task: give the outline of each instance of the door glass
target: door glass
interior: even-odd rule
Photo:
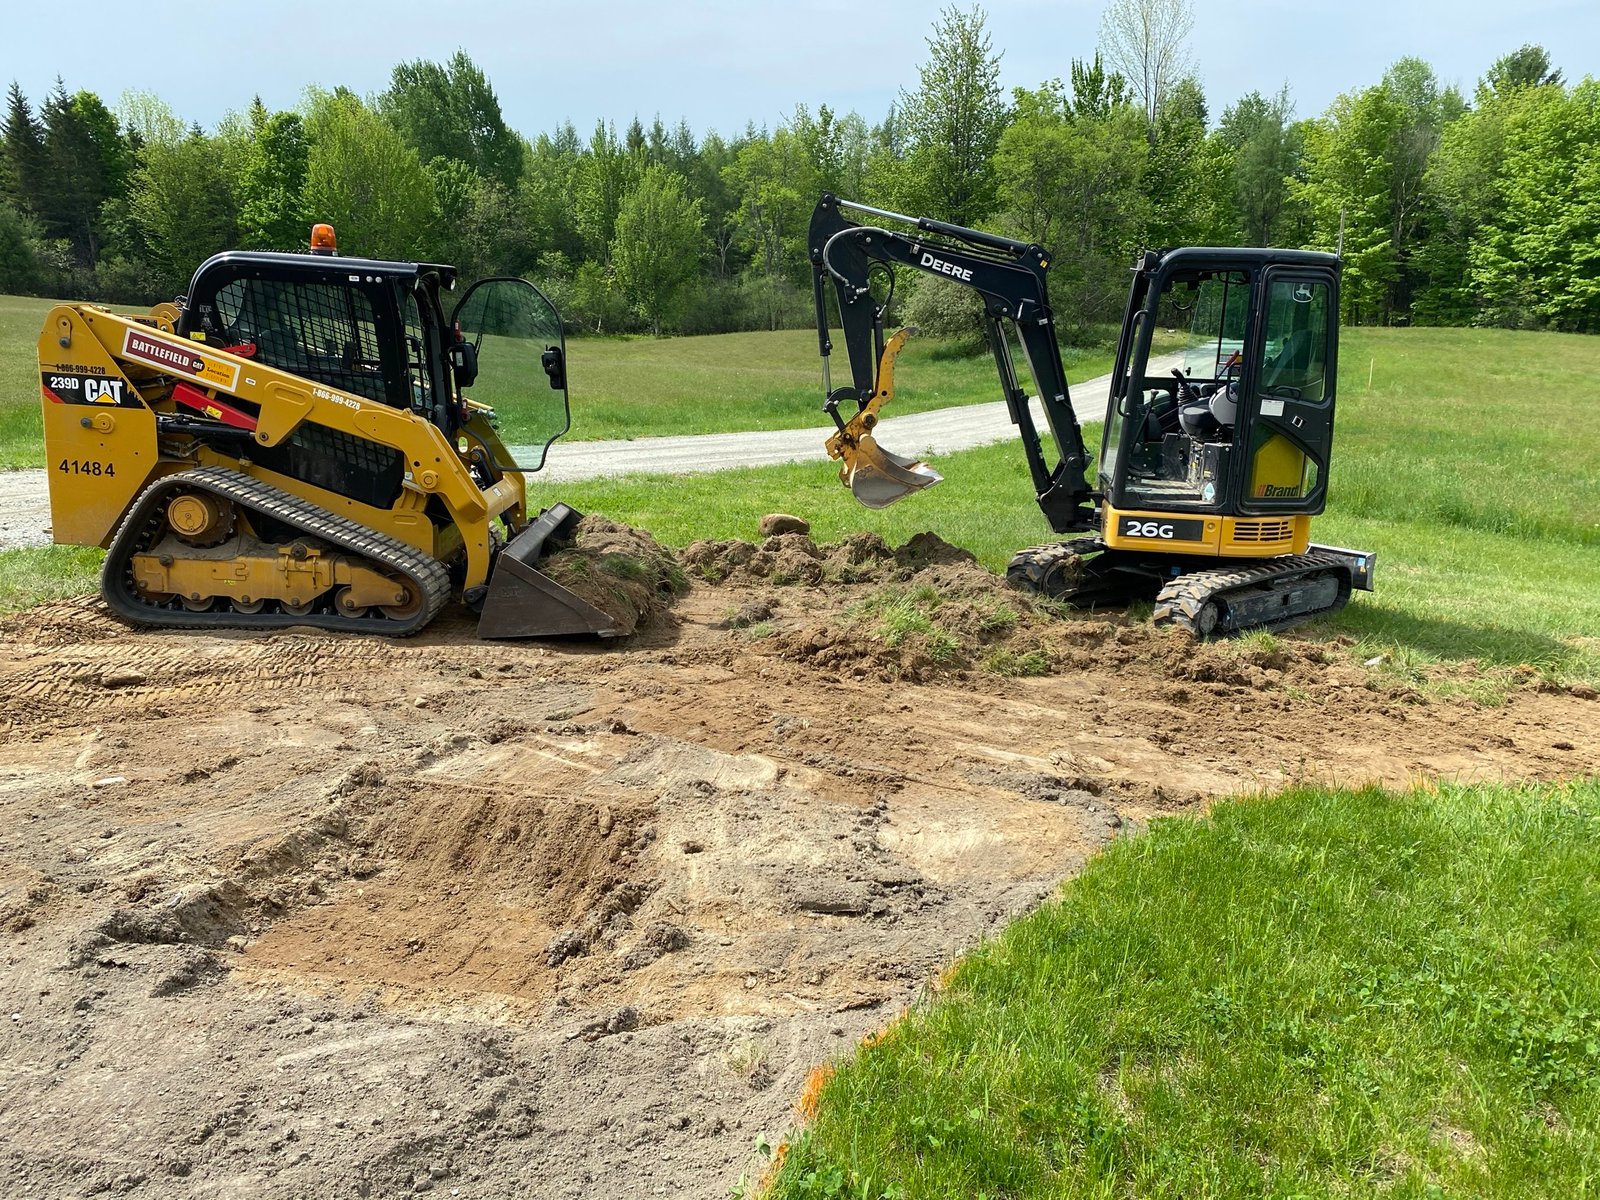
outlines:
[[[1233,444],[1243,346],[1249,315],[1249,274],[1242,272],[1187,270],[1166,280],[1156,306],[1155,347],[1164,343],[1171,357],[1161,358],[1153,347],[1144,379],[1132,382],[1140,399],[1130,418],[1123,500],[1128,508],[1217,507],[1225,501]],[[1165,362],[1165,371],[1155,370],[1156,362]]]
[[[1324,397],[1329,325],[1329,286],[1326,282],[1301,280],[1274,280],[1268,289],[1266,322],[1262,354],[1261,395],[1311,402],[1321,401]]]
[[[1275,420],[1284,418],[1286,405],[1320,404],[1325,399],[1330,315],[1330,287],[1323,281],[1274,279],[1267,288],[1267,309],[1261,350],[1260,421],[1253,427],[1247,495],[1254,501],[1298,500],[1313,493],[1316,482],[1315,464]]]
[[[533,285],[522,279],[489,279],[473,285],[456,309],[454,319],[464,340],[476,347],[477,377],[462,391],[470,400],[492,407],[500,435],[520,469],[532,471],[542,468],[548,447],[570,427],[562,320],[553,305]]]

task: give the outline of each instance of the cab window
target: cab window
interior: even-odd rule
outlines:
[[[1262,355],[1260,391],[1261,395],[1316,403],[1324,398],[1330,323],[1330,287],[1325,281],[1281,280],[1274,280],[1268,290]]]

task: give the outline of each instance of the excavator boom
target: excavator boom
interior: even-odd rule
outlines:
[[[893,397],[893,364],[903,340],[885,338],[884,321],[893,296],[893,269],[898,266],[950,280],[977,291],[984,301],[989,338],[1009,415],[1018,428],[1040,506],[1057,532],[1086,531],[1094,526],[1093,494],[1086,478],[1088,456],[1070,400],[1047,295],[1048,254],[1037,245],[927,219],[909,217],[824,195],[813,212],[808,237],[819,345],[824,370],[825,408],[839,430],[829,442],[830,455],[844,459],[841,478],[868,507],[882,507],[938,481],[931,466],[885,451],[874,434],[881,408]],[[1041,400],[1058,457],[1053,467],[1048,462],[1010,349],[1019,344]],[[832,389],[829,364],[832,347],[828,297],[830,284],[851,370],[851,384]],[[848,220],[844,208],[915,228],[915,234]],[[879,274],[891,280],[888,296],[878,299],[871,285]]]

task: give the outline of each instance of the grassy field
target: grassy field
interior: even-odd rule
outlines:
[[[817,1123],[791,1147],[772,1195],[779,1198],[1066,1197],[1593,1197],[1600,1172],[1600,900],[1592,884],[1600,867],[1600,783],[1552,788],[1452,787],[1401,794],[1294,789],[1275,797],[1219,803],[1206,820],[1160,819],[1143,836],[1115,843],[1052,901],[955,967],[941,996],[859,1053],[824,1085]]]
[[[578,338],[568,343],[573,440],[589,440],[823,426],[821,371],[815,332],[798,330],[670,339],[636,338]],[[0,470],[43,464],[35,345],[52,301],[0,295]],[[949,357],[937,343],[914,338],[902,355],[901,384],[891,412],[907,413],[1001,399],[992,363],[987,357]],[[525,416],[514,403],[501,403],[502,434],[513,444],[532,438],[548,419],[536,409]],[[1078,383],[1110,371],[1111,354],[1101,349],[1063,352],[1070,383]],[[832,357],[835,387],[848,381],[848,362],[839,348]],[[536,406],[548,396],[536,362],[528,363]]]

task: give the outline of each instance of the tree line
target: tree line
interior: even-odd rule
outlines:
[[[576,329],[694,333],[795,326],[810,321],[806,224],[820,191],[1040,242],[1054,251],[1053,300],[1069,337],[1120,317],[1128,265],[1139,248],[1203,243],[1344,250],[1347,322],[1469,324],[1600,332],[1600,82],[1566,83],[1541,46],[1523,46],[1492,63],[1468,99],[1415,57],[1396,61],[1376,83],[1341,94],[1323,115],[1296,120],[1289,91],[1241,96],[1214,118],[1187,51],[1192,0],[1111,0],[1096,53],[1058,78],[1006,94],[982,8],[946,8],[934,23],[915,87],[903,90],[879,122],[800,103],[776,128],[751,125],[732,137],[636,119],[623,131],[601,120],[585,135],[569,122],[530,139],[508,127],[491,83],[467,55],[398,64],[380,95],[311,88],[293,111],[270,111],[258,98],[210,131],[184,121],[154,94],[125,94],[113,109],[91,90],[70,93],[60,80],[37,107],[12,83],[0,146],[0,291],[139,303],[181,294],[197,264],[223,248],[299,250],[313,221],[333,223],[344,254],[455,263],[467,277],[521,274],[542,286]],[[912,288],[902,316],[940,333],[971,326],[970,296],[927,280]]]

